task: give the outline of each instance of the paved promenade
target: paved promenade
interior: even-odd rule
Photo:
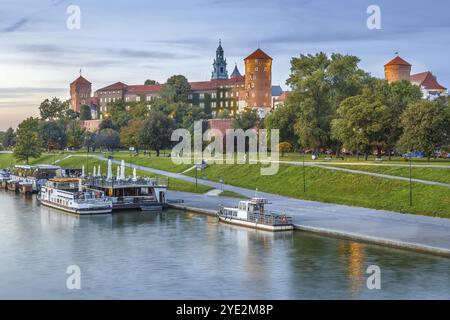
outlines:
[[[283,212],[292,216],[297,229],[380,244],[438,254],[450,257],[450,219],[438,218],[356,207],[301,200],[262,192],[258,192],[258,196],[267,198],[272,204],[268,206],[269,210]],[[239,199],[215,196],[202,195],[171,191],[168,194],[168,199],[181,199],[185,201],[180,205],[189,209],[200,208],[211,214],[217,209],[219,204],[236,206]],[[217,189],[232,191],[251,198],[256,194],[254,190],[199,179],[197,183]],[[186,181],[195,182],[195,178],[176,173],[136,165],[132,166],[138,169]],[[94,156],[102,160],[106,160],[106,158],[99,156]],[[113,159],[114,163],[118,164],[121,162]]]

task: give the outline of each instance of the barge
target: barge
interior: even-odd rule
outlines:
[[[91,189],[100,191],[104,193],[107,199],[111,201],[113,205],[113,210],[139,209],[145,211],[157,211],[166,206],[166,195],[168,184],[167,179],[156,178],[124,179],[116,179],[118,178],[107,179],[99,177],[94,177],[85,180],[85,184]]]
[[[225,207],[221,206],[217,214],[220,221],[226,223],[247,227],[268,231],[278,232],[279,231],[290,231],[294,229],[292,222],[292,218],[282,214],[278,214],[270,212],[266,212],[265,205],[269,203],[267,199],[263,198],[257,198],[255,197],[250,200],[240,201],[238,207]]]
[[[112,202],[106,198],[102,192],[97,190],[93,190],[83,187],[81,179],[71,178],[55,178],[48,180],[45,186],[42,186],[41,190],[38,195],[38,199],[42,205],[79,215],[90,215],[111,213],[112,209]]]

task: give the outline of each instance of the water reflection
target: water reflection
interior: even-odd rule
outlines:
[[[360,298],[364,299],[387,298],[450,298],[450,259],[436,257],[335,239],[300,232],[272,233],[219,223],[215,217],[169,210],[162,213],[131,211],[116,212],[110,215],[79,217],[37,205],[35,198],[0,192],[0,298],[35,298],[56,299],[85,298],[184,299],[324,299]],[[80,265],[83,278],[81,291],[69,291],[65,289],[66,267],[72,264]],[[365,270],[369,264],[379,265],[382,271],[382,291],[369,291],[365,285],[366,277]]]

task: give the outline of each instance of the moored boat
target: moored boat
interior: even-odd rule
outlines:
[[[7,183],[7,189],[10,191],[17,192],[19,189],[19,181],[15,180],[8,180]]]
[[[55,178],[53,179],[49,179],[45,186],[42,186],[38,199],[42,205],[62,210],[68,212],[80,215],[89,215],[111,213],[112,209],[112,202],[106,199],[103,192],[96,190],[88,189],[82,186],[82,182],[81,179],[71,178]]]
[[[269,202],[264,198],[257,198],[255,197],[250,200],[240,201],[238,207],[225,207],[221,206],[218,213],[219,220],[223,222],[247,227],[270,231],[288,231],[293,230],[292,218],[282,214],[278,214],[270,212],[266,212],[265,206]]]

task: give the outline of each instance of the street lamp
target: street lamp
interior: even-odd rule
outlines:
[[[302,169],[303,179],[303,191],[306,192],[306,183],[305,166],[305,150],[303,149],[302,166],[303,171]]]
[[[409,158],[409,188],[410,190],[409,194],[410,206],[414,205],[413,204],[412,195],[412,164],[411,155]]]

